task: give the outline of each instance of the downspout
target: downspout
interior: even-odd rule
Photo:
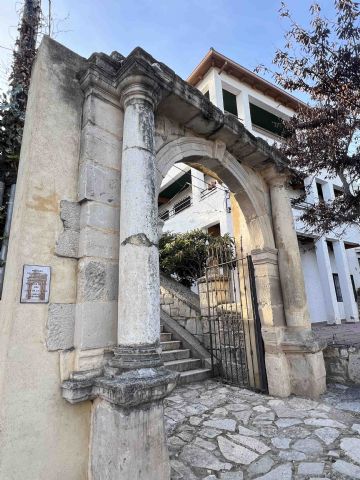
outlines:
[[[15,192],[16,190],[16,184],[13,184],[10,189],[9,201],[8,202],[6,216],[6,221],[4,231],[4,236],[1,248],[0,255],[0,297],[1,299],[3,288],[5,269],[5,265],[7,256],[11,223],[13,212]]]

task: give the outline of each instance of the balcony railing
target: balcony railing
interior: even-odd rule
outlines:
[[[189,196],[184,198],[173,206],[171,209],[163,210],[159,212],[159,218],[164,221],[166,221],[170,218],[180,213],[184,210],[188,208],[192,205],[192,198]]]

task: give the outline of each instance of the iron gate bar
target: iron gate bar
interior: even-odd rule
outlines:
[[[242,255],[238,257],[234,243],[222,245],[210,246],[208,252],[208,260],[205,275],[208,309],[208,324],[209,344],[213,376],[219,376],[223,382],[267,392],[266,371],[264,357],[264,348],[261,333],[261,328],[258,308],[253,264],[250,256]]]

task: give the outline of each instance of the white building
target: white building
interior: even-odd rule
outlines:
[[[308,234],[299,219],[301,208],[293,209],[294,220],[300,247],[310,314],[312,322],[340,323],[342,319],[350,322],[359,321],[359,315],[356,300],[356,292],[360,287],[360,232],[354,227],[348,228],[340,239],[336,233],[320,239]],[[236,115],[243,123],[247,130],[271,143],[281,140],[280,132],[281,120],[292,115],[301,101],[212,49],[211,49],[189,77],[188,82],[199,89],[214,104],[220,109]],[[214,234],[232,234],[231,208],[228,190],[225,185],[219,185],[213,178],[183,164],[179,164],[170,170],[162,183],[159,199],[159,215],[165,222],[164,231],[184,232],[197,228],[205,229]],[[342,188],[340,179],[330,180],[323,174],[315,178],[306,178],[303,183],[311,186],[306,202],[333,199]],[[295,197],[304,186],[299,184],[289,191],[289,195]]]

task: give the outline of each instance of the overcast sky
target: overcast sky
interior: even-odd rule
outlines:
[[[280,0],[52,0],[53,14],[56,20],[54,38],[81,55],[88,57],[95,51],[109,53],[116,50],[126,56],[134,47],[140,46],[173,69],[185,79],[211,47],[250,69],[261,63],[270,66],[276,48],[283,46],[283,35],[286,29],[286,23],[279,18]],[[22,1],[16,0],[0,0],[0,89],[4,87],[11,63],[11,51],[5,49],[13,46],[17,33],[16,28],[18,17],[17,11],[21,7]],[[288,0],[288,5],[294,16],[300,23],[307,24],[310,0]],[[326,14],[332,13],[333,0],[318,0]],[[42,0],[43,10],[47,13],[48,0]]]

